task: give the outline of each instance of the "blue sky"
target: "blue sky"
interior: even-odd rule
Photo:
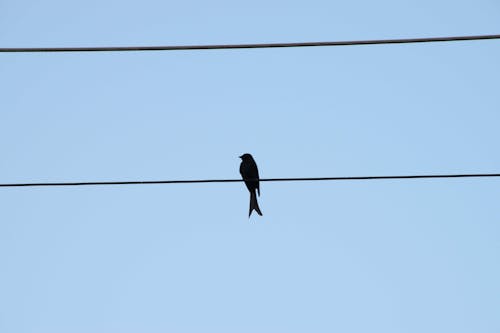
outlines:
[[[500,245],[500,181],[493,179],[283,183],[262,183],[259,203],[265,216],[247,218],[248,192],[242,183],[63,188],[5,188],[0,190],[0,331],[5,332],[351,332],[498,332],[500,328]],[[499,41],[464,42],[381,46],[178,52],[0,54],[2,110],[0,182],[139,180],[238,178],[239,154],[253,153],[263,178],[446,173],[500,172]],[[496,1],[307,1],[254,1],[250,3],[223,1],[6,1],[0,2],[0,43],[2,47],[206,44],[319,41],[465,35],[500,33],[500,4]]]

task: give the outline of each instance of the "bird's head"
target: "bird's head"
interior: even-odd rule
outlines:
[[[248,160],[252,160],[253,158],[251,154],[246,153],[238,157],[240,158],[244,161]]]

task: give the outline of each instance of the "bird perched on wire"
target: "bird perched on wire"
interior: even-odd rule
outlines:
[[[257,199],[257,192],[260,197],[259,179],[259,175],[258,170],[256,163],[251,154],[246,153],[238,157],[242,159],[240,166],[240,173],[250,193],[250,197],[249,218],[254,210],[261,216],[263,215],[259,207]]]

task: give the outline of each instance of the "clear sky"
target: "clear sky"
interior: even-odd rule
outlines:
[[[0,331],[8,333],[257,332],[487,333],[500,331],[500,180],[491,179],[277,183],[262,183],[259,201],[264,216],[247,216],[249,194],[243,183],[53,188],[0,188]],[[174,52],[0,54],[0,117],[0,182],[96,181],[237,178],[241,153],[253,153],[263,178],[448,173],[500,172],[500,93],[500,40],[485,41],[381,46]],[[466,35],[500,33],[500,3],[496,0],[460,1],[195,1],[1,0],[0,5],[0,47],[160,45],[318,41]]]

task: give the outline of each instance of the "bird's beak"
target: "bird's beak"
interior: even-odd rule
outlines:
[[[241,159],[242,157],[242,155],[238,157]]]

